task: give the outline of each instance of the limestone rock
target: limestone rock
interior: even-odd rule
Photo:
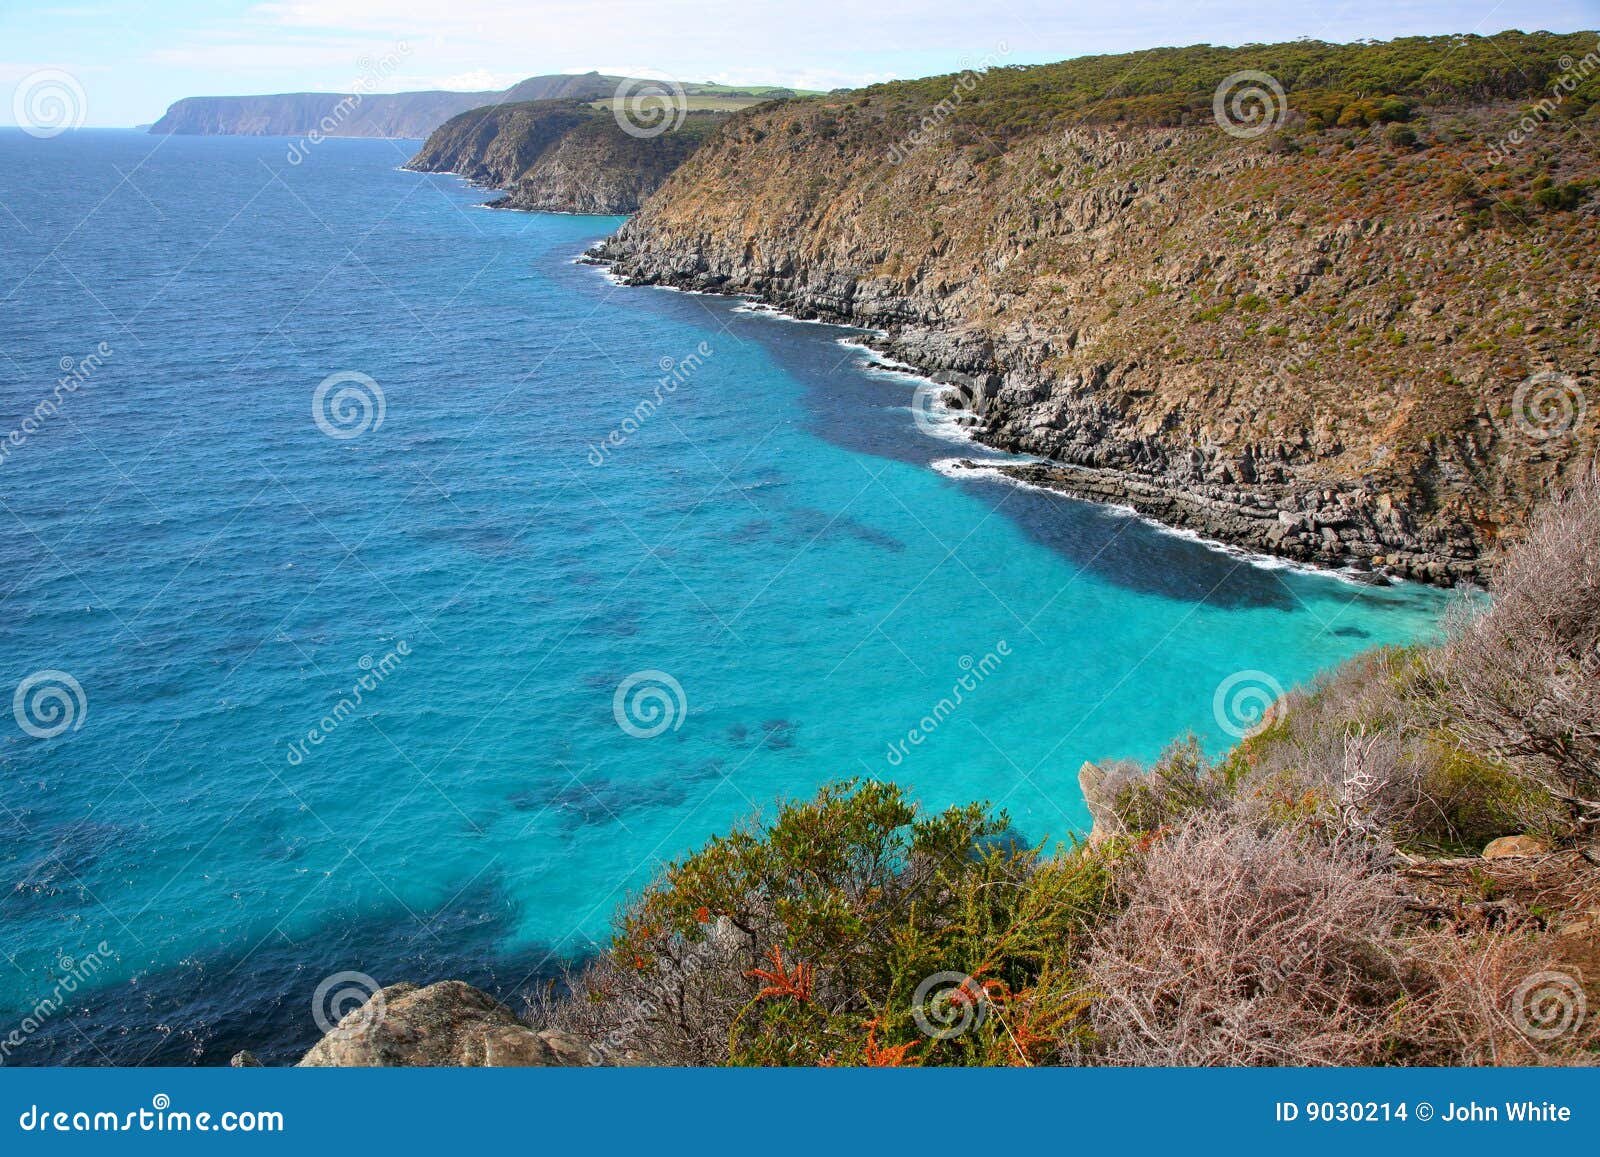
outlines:
[[[470,1067],[576,1066],[588,1063],[590,1048],[578,1037],[554,1030],[536,1031],[521,1023],[509,1008],[482,991],[459,981],[443,981],[422,988],[404,983],[387,987],[361,1008],[349,1013],[299,1061],[300,1067],[356,1067],[423,1066]]]
[[[1134,775],[1138,774],[1136,766],[1125,762],[1101,764],[1086,761],[1080,768],[1078,775],[1079,785],[1089,809],[1093,823],[1086,842],[1093,846],[1112,835],[1120,833],[1123,829],[1114,809],[1116,798]]]

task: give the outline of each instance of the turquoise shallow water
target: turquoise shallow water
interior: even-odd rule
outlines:
[[[311,994],[329,973],[356,969],[385,982],[459,976],[511,993],[602,939],[616,905],[658,866],[760,806],[851,774],[893,775],[932,806],[984,797],[1005,806],[1026,839],[1063,838],[1086,825],[1075,772],[1085,758],[1150,755],[1190,728],[1219,750],[1230,739],[1213,699],[1236,672],[1288,687],[1366,647],[1427,634],[1443,599],[1416,586],[1375,592],[1332,577],[1263,568],[1106,510],[996,482],[944,477],[929,464],[965,451],[912,423],[912,379],[868,367],[841,330],[762,317],[723,299],[620,287],[571,259],[617,224],[614,219],[490,213],[455,179],[399,172],[407,143],[331,140],[291,167],[282,141],[83,132],[44,141],[0,131],[0,434],[19,428],[72,364],[93,369],[0,463],[0,695],[44,670],[69,674],[82,692],[65,731],[6,715],[0,734],[0,1036],[73,978],[61,1008],[31,1023],[8,1062],[217,1062],[243,1044],[280,1058],[316,1039]],[[352,437],[331,437],[313,417],[318,383],[347,370],[328,430],[382,394],[382,420]]]

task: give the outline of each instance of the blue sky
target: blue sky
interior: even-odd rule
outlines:
[[[90,125],[128,125],[152,121],[181,96],[320,90],[351,91],[368,75],[369,92],[422,88],[497,89],[530,74],[589,70],[668,75],[684,81],[772,82],[819,89],[953,71],[979,63],[1034,63],[1169,44],[1266,42],[1308,36],[1335,41],[1512,28],[1569,31],[1600,26],[1600,0],[1314,0],[1304,3],[1197,0],[1017,0],[932,3],[922,0],[495,0],[178,0],[166,3],[0,2],[0,124],[14,124],[12,97],[21,81],[42,69],[64,69],[81,85]]]

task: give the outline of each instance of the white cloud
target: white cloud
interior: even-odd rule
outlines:
[[[260,42],[227,40],[190,42],[156,48],[143,59],[159,65],[260,73],[285,72],[314,68],[336,75],[347,73],[346,81],[352,81],[362,73],[361,59],[373,55],[373,43],[367,40],[339,39],[341,40]]]

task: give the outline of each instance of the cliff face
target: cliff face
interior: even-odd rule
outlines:
[[[622,131],[610,115],[604,114],[572,129],[520,176],[505,199],[495,204],[506,208],[603,214],[632,213],[694,152],[722,117],[691,115],[679,129],[650,138],[637,138]]]
[[[415,171],[452,172],[484,186],[508,191],[495,205],[515,209],[604,214],[631,213],[726,119],[725,114],[690,113],[677,128],[649,137],[630,135],[621,128],[612,113],[580,102],[540,101],[478,109],[452,119],[433,133],[406,167]]]
[[[309,93],[243,97],[195,97],[177,101],[149,131],[154,134],[303,136],[315,130],[329,136],[409,138],[424,137],[443,121],[461,112],[497,100],[498,93],[420,92],[355,96],[351,94]]]
[[[600,253],[629,279],[757,295],[796,313],[884,329],[887,352],[957,381],[956,401],[977,411],[983,441],[1050,459],[1016,475],[1096,499],[1120,502],[1225,540],[1302,559],[1370,567],[1441,582],[1479,576],[1488,549],[1567,466],[1593,456],[1598,432],[1595,215],[1583,211],[1587,190],[1600,181],[1600,111],[1544,123],[1500,166],[1486,160],[1523,114],[1519,103],[1398,104],[1391,114],[1407,124],[1363,123],[1368,113],[1297,114],[1292,90],[1280,132],[1245,140],[1185,111],[1186,124],[1094,123],[988,109],[979,99],[986,77],[977,78],[941,110],[915,105],[897,85],[743,113],[694,154]],[[1033,70],[1004,70],[1007,85]]]
[[[329,136],[350,137],[423,138],[447,120],[469,110],[493,104],[559,99],[592,100],[610,96],[621,79],[592,73],[533,76],[502,92],[459,92],[429,91],[392,94],[304,93],[255,96],[195,97],[176,101],[149,131],[156,134],[304,136],[314,130]]]
[[[542,101],[486,106],[452,118],[427,137],[422,148],[404,167],[415,171],[455,173],[475,183],[495,188],[507,188],[569,130],[594,118],[594,110],[579,102]]]

